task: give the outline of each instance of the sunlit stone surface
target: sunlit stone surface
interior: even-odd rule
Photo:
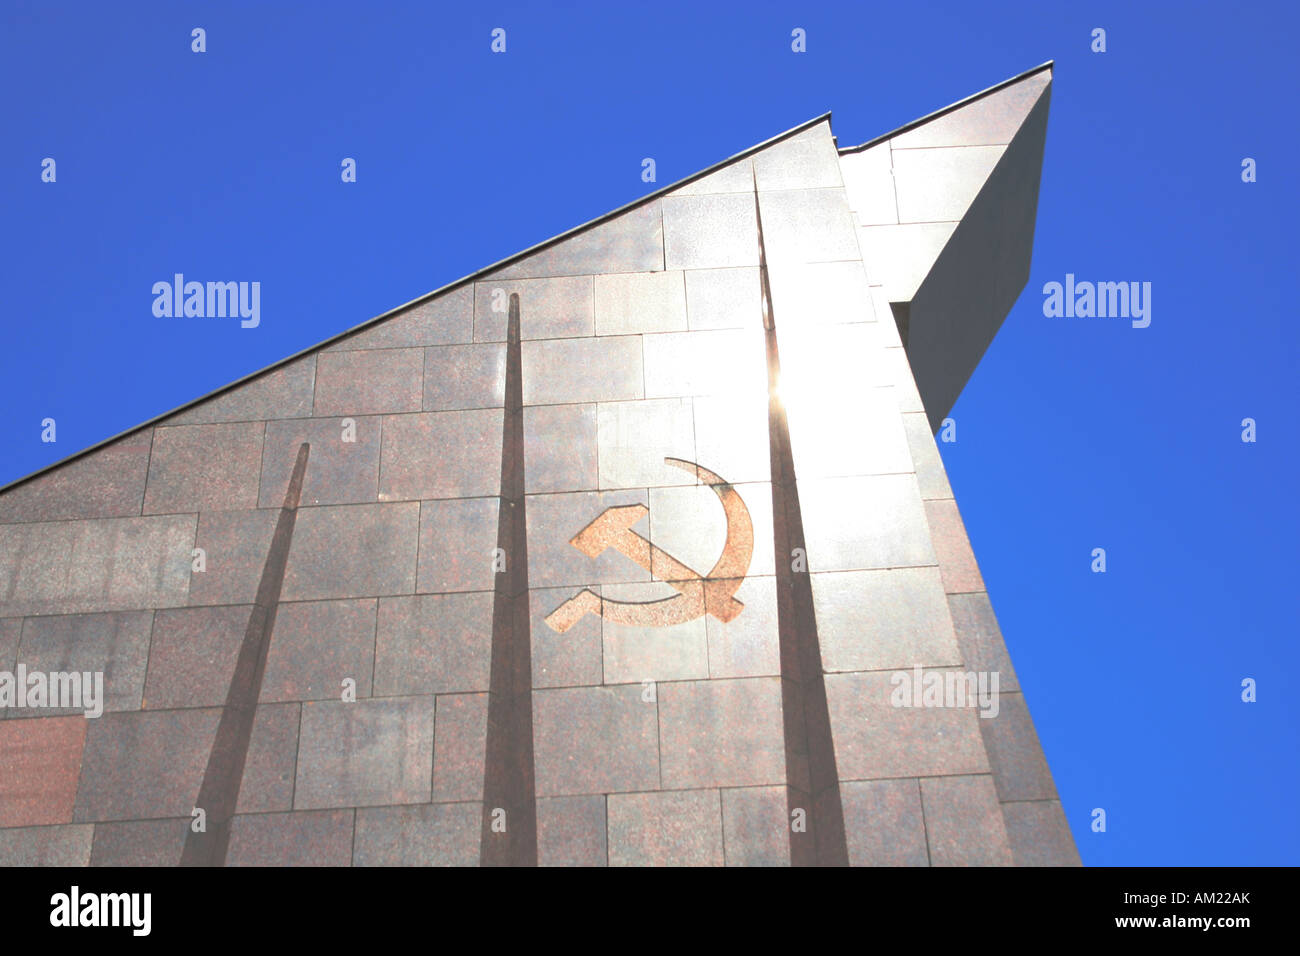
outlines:
[[[74,709],[5,706],[0,718],[0,864],[179,865],[200,792],[230,801],[220,858],[227,865],[1061,865],[1079,860],[933,437],[1028,278],[1051,82],[1048,65],[860,147],[837,148],[828,117],[808,123],[703,174],[458,283],[0,493],[0,674],[26,668],[105,673],[105,716],[89,720]],[[997,672],[996,699],[899,701],[900,685]],[[213,778],[215,740],[228,738],[245,759],[233,785]],[[249,731],[221,737],[217,726],[238,696],[259,702]],[[244,647],[261,648],[267,667],[253,682],[236,664]],[[299,488],[292,479],[302,444],[311,448]]]

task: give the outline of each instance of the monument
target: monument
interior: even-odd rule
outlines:
[[[860,146],[839,146],[826,114],[677,183],[383,315],[0,491],[0,673],[102,675],[102,715],[88,718],[69,695],[9,703],[0,722],[0,863],[123,865],[1077,865],[1076,850],[933,437],[1028,279],[1051,84],[1049,63]]]

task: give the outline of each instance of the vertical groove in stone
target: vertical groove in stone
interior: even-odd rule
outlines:
[[[225,866],[231,823],[235,812],[253,728],[309,454],[309,443],[300,445],[239,654],[196,804],[206,815],[206,832],[188,832],[180,866]]]
[[[531,648],[528,590],[524,481],[524,448],[519,294],[510,294],[498,534],[498,557],[504,556],[505,569],[497,573],[495,583],[486,752],[485,757],[480,864],[486,866],[537,866],[537,837],[532,706]]]
[[[769,387],[769,432],[783,716],[787,775],[787,819],[793,824],[801,810],[806,829],[802,832],[790,828],[790,858],[792,866],[847,866],[849,862],[841,796],[810,579],[806,561],[806,548],[785,408],[779,395],[780,363],[756,182],[755,199],[760,262],[760,277]],[[804,570],[796,573],[792,567],[796,548],[804,558]]]

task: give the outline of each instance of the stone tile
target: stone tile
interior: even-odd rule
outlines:
[[[608,798],[609,840],[609,865],[614,866],[723,866],[722,826],[719,796],[717,790],[698,790],[631,794],[611,794]]]
[[[421,411],[423,398],[424,350],[419,348],[377,349],[320,353],[318,363],[314,412],[317,417],[336,417]]]
[[[824,666],[827,672],[861,671],[959,665],[963,662],[937,568],[923,567],[812,574],[813,603]]]
[[[262,701],[337,700],[341,698],[345,678],[354,681],[357,698],[370,697],[376,642],[376,598],[279,604],[261,694]]]
[[[472,342],[473,316],[473,292],[471,286],[466,284],[403,310],[397,314],[352,335],[330,346],[325,352],[351,350],[392,349]]]
[[[649,498],[645,489],[606,493],[584,492],[565,494],[529,495],[527,501],[527,534],[529,550],[529,585],[534,588],[581,586],[594,584],[650,580],[650,573],[614,549],[608,549],[595,558],[590,558],[570,544],[571,539],[608,508],[639,503],[646,506]]]
[[[1081,866],[1079,854],[1059,801],[1048,801],[1003,803],[1002,808],[1006,830],[1016,866]]]
[[[316,702],[303,705],[294,809],[387,805],[426,802],[430,799],[434,732],[434,699],[430,697],[407,697],[343,702]]]
[[[960,147],[892,150],[893,170],[898,203],[900,223],[952,221],[963,217],[1006,150],[1005,146],[964,146]]]
[[[762,191],[835,187],[842,186],[839,156],[832,137],[830,122],[827,120],[766,147],[754,155],[753,160],[758,189]]]
[[[493,594],[488,592],[425,596],[382,598],[379,603],[377,645],[375,667],[375,694],[381,696],[486,691],[489,687],[493,612]]]
[[[0,829],[0,867],[81,867],[89,865],[94,828],[89,825],[64,825],[58,826]]]
[[[961,146],[1009,143],[1051,80],[1051,70],[1044,70],[998,91],[990,93],[963,107],[941,115],[890,140],[893,149],[947,146]]]
[[[637,333],[678,331],[687,329],[685,286],[682,271],[632,273],[594,276],[595,330],[599,336]]]
[[[538,797],[579,794],[594,794],[641,790],[659,786],[658,733],[656,703],[643,700],[641,685],[624,685],[613,687],[562,688],[535,691],[533,695],[536,789]]]
[[[283,504],[300,445],[306,441],[310,448],[300,499],[300,506],[375,502],[377,496],[382,419],[374,416],[345,419],[306,419],[267,422],[258,507],[280,509]]]
[[[954,233],[957,222],[911,223],[896,225],[862,226],[858,228],[858,237],[864,265],[874,288],[881,289],[874,301],[876,315],[882,319],[890,315],[889,302],[911,302]]]
[[[437,696],[432,798],[434,802],[481,801],[483,796],[488,717],[488,694],[472,694],[443,695]]]
[[[420,515],[420,542],[417,590],[421,592],[453,592],[491,589],[495,588],[500,498],[461,498],[421,502]]]
[[[650,489],[650,540],[679,561],[686,564],[702,575],[710,575],[728,548],[728,535],[733,538],[732,548],[743,550],[745,538],[751,538],[749,566],[739,567],[742,574],[758,575],[771,574],[774,569],[772,550],[772,485],[766,481],[733,481],[729,486],[739,499],[749,520],[750,531],[746,534],[745,523],[737,517],[734,528],[728,528],[727,512],[714,486],[699,484]],[[668,580],[667,570],[656,565],[654,574]],[[732,477],[723,472],[718,474],[725,482]]]
[[[597,489],[597,406],[593,404],[533,406],[524,409],[524,451],[526,491],[530,494],[546,492],[593,490]]]
[[[167,419],[167,426],[253,421],[305,417],[312,414],[317,355],[309,354],[265,373],[221,393]]]
[[[737,787],[785,783],[785,759],[780,680],[774,677],[731,680],[710,680],[660,684],[658,688],[660,720],[660,752],[663,786],[670,789],[715,786]]]
[[[141,705],[154,611],[136,611],[27,618],[17,660],[23,662],[29,671],[103,673],[103,699],[98,702],[103,711],[136,710]],[[45,709],[40,712],[45,716],[84,714],[85,707],[71,710]]]
[[[905,350],[901,348],[884,348],[879,354],[882,367],[885,371],[885,377],[893,386],[893,393],[901,413],[923,412],[925,409],[915,382]]]
[[[746,267],[692,270],[684,272],[689,329],[696,330],[743,328],[762,329],[762,312],[760,278],[757,267]]]
[[[142,707],[155,710],[188,707],[222,706],[226,701],[240,646],[245,636],[252,612],[251,605],[161,609],[155,615]]]
[[[874,322],[879,319],[872,300],[867,274],[861,261],[855,258],[851,261],[815,262],[787,262],[773,265],[768,269],[773,307],[779,333],[794,327],[813,327],[862,322]]]
[[[504,407],[505,393],[506,351],[503,345],[477,344],[430,348],[425,350],[425,362],[423,406],[426,411],[440,411]]]
[[[666,269],[697,269],[739,266],[756,266],[758,262],[758,242],[754,198],[752,192],[746,194],[681,196],[668,196],[663,199],[665,262]]]
[[[739,570],[748,575],[771,575],[774,571],[771,485],[765,482],[755,483],[733,483],[730,487],[740,499],[748,516],[751,532],[746,536],[743,521],[735,520],[736,527],[729,531],[726,513],[718,495],[710,486],[699,484],[674,487],[655,487],[650,489],[649,539],[658,547],[702,576],[710,575],[727,550],[728,534],[734,537],[733,548],[741,549],[745,538],[752,539],[748,566]],[[667,580],[674,577],[667,568],[654,564],[655,577]],[[721,473],[724,480],[731,476]]]
[[[663,268],[663,237],[662,214],[659,200],[652,200],[497,270],[487,281],[497,278],[510,278],[652,271]]]
[[[851,866],[929,866],[929,857],[918,781],[914,779],[842,782],[840,789]]]
[[[763,335],[757,328],[713,330],[645,335],[644,343],[646,396],[650,398],[703,395],[748,396],[767,398],[768,390],[766,355]]]
[[[754,187],[754,176],[751,158],[745,158],[729,164],[672,191],[670,196],[686,196],[722,193],[746,193],[752,195]]]
[[[944,588],[949,593],[963,593],[984,591],[985,587],[960,515],[954,499],[937,499],[924,502],[934,548],[936,552],[943,577]]]
[[[338,597],[391,595],[413,593],[416,579],[416,555],[418,535],[419,504],[411,502],[373,505],[335,506],[303,509],[298,513],[287,565],[281,599],[286,601]]]
[[[599,480],[602,490],[656,486],[696,484],[694,471],[667,465],[663,459],[669,457],[692,462],[696,460],[693,425],[693,408],[690,399],[673,398],[648,401],[599,404],[597,411],[597,436]]]
[[[192,514],[156,517],[0,525],[0,616],[75,613],[185,605],[187,598],[196,520]]]
[[[475,340],[481,342],[505,342],[506,338],[510,294],[520,295],[520,339],[539,339],[590,336],[595,332],[594,315],[593,278],[590,274],[539,279],[510,279],[500,278],[475,284]]]
[[[355,866],[476,866],[479,861],[482,814],[482,805],[477,803],[448,804],[358,809],[356,817],[356,836],[353,861]]]
[[[191,822],[191,816],[182,818],[98,823],[94,825],[94,837],[89,865],[99,867],[174,867],[179,864]]]
[[[894,707],[891,698],[896,685],[887,671],[862,674],[830,674],[825,679],[839,776],[841,780],[863,780],[943,774],[988,773],[989,769],[976,712],[969,708],[923,707]]]
[[[1009,866],[1014,862],[992,780],[988,775],[939,777],[920,780],[931,862],[932,866]]]
[[[541,799],[537,801],[538,849],[538,866],[602,867],[607,865],[606,798],[602,795]]]
[[[881,362],[879,322],[790,328],[778,334],[780,346],[779,394],[787,410],[796,473],[802,478],[835,473],[854,474],[853,468],[871,469],[871,473],[911,472],[913,467],[897,407],[879,386],[890,383]]]
[[[205,512],[199,515],[197,537],[194,545],[204,552],[204,570],[191,572],[189,601],[191,605],[250,604],[255,601],[280,511],[278,508],[254,511]]]
[[[153,428],[145,428],[105,447],[46,473],[0,495],[0,523],[127,516],[141,513]]]
[[[721,790],[725,856],[727,866],[790,866],[789,829],[786,787],[762,787]]]
[[[854,220],[843,188],[802,189],[762,192],[760,198],[765,248],[769,264],[774,268],[789,263],[826,262],[861,259]]]
[[[888,389],[874,388],[861,384],[856,386],[810,389],[787,401],[787,416],[795,473],[802,480],[846,476],[911,474],[913,466],[901,420]],[[853,408],[851,426],[841,417],[845,408]]]
[[[149,711],[109,714],[91,723],[87,737],[74,818],[79,822],[190,816],[206,769],[221,712],[219,707],[168,711]],[[237,810],[287,809],[291,797],[293,760],[297,723],[297,704],[259,706],[250,742]]]
[[[644,394],[641,336],[603,336],[598,338],[525,342],[521,348],[523,401],[525,405],[563,404],[641,399]]]
[[[300,705],[296,703],[260,704],[256,713],[236,809],[240,813],[287,811],[292,805],[300,721]]]
[[[709,676],[715,679],[780,675],[779,625],[777,611],[776,579],[770,576],[751,576],[741,583],[734,596],[745,606],[743,611],[728,623],[709,614],[705,619],[708,642]]]
[[[79,773],[83,764],[83,746],[90,721],[81,716],[69,716],[0,721],[0,827],[23,827],[72,822]]]
[[[76,797],[75,819],[80,822],[129,819],[191,816],[208,759],[220,714],[219,708],[156,712],[147,711],[106,715],[91,723],[87,735],[81,780]]]
[[[535,589],[529,591],[531,639],[532,679],[534,688],[566,686],[589,686],[603,683],[602,662],[603,657],[602,620],[597,614],[587,614],[563,633],[558,633],[546,623],[545,617],[576,593],[573,588]],[[599,596],[601,589],[594,586],[593,591]]]
[[[469,497],[498,494],[500,485],[503,413],[499,408],[391,416],[385,418],[379,489],[380,500],[398,500]]]
[[[924,413],[907,413],[902,418],[922,498],[927,501],[932,499],[953,498],[952,492],[934,436],[931,432],[927,417]]]
[[[0,618],[0,671],[14,671],[23,623],[23,618],[13,617],[15,618]]]
[[[610,621],[603,621],[603,648],[604,684],[614,684],[699,679],[708,678],[708,651],[704,617],[671,626],[629,626]],[[675,598],[678,592],[664,583],[633,584],[607,585],[601,591],[604,600],[639,604]]]
[[[1022,693],[999,693],[997,716],[979,721],[1000,801],[1053,800],[1057,798],[1057,792]]]
[[[768,395],[750,395],[697,397],[692,400],[695,420],[695,441],[699,463],[732,483],[769,482],[771,475],[771,462]]]
[[[349,810],[237,815],[232,822],[227,858],[227,866],[324,866],[337,867],[351,865],[353,836],[353,811]]]
[[[842,155],[840,159],[841,171],[850,205],[860,225],[875,225],[894,224],[898,223],[897,206],[892,171],[891,149],[887,142],[859,152]]]
[[[907,474],[863,477],[798,480],[798,485],[809,565],[812,571],[849,570],[937,565],[915,476]]]
[[[239,423],[155,428],[143,509],[146,514],[191,512],[211,510],[237,510],[256,507],[263,448],[264,422]]]
[[[878,317],[875,327],[879,334],[879,346],[885,349],[899,349],[903,348],[896,318],[893,313],[890,297],[883,286],[876,284],[869,286],[874,313]],[[908,302],[910,307],[910,299],[892,301]],[[893,384],[895,380],[891,378],[887,381]],[[906,228],[921,228],[919,227],[902,227]]]
[[[999,674],[999,686],[1002,693],[1019,691],[1018,681],[991,604],[986,591],[973,593],[948,595],[948,601],[960,650],[967,667],[973,670]]]

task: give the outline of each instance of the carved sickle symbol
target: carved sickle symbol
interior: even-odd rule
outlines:
[[[695,473],[698,479],[711,487],[721,501],[727,519],[727,533],[721,556],[707,576],[700,575],[632,530],[633,526],[650,512],[644,504],[609,507],[571,539],[570,544],[593,559],[611,546],[650,572],[654,578],[668,583],[680,593],[658,601],[639,603],[603,599],[587,588],[563,603],[544,620],[553,630],[564,633],[589,612],[617,623],[636,626],[669,626],[689,621],[708,613],[725,622],[733,620],[744,608],[733,596],[747,573],[753,553],[753,528],[748,509],[734,487],[704,467],[680,459],[664,458],[667,464]]]

